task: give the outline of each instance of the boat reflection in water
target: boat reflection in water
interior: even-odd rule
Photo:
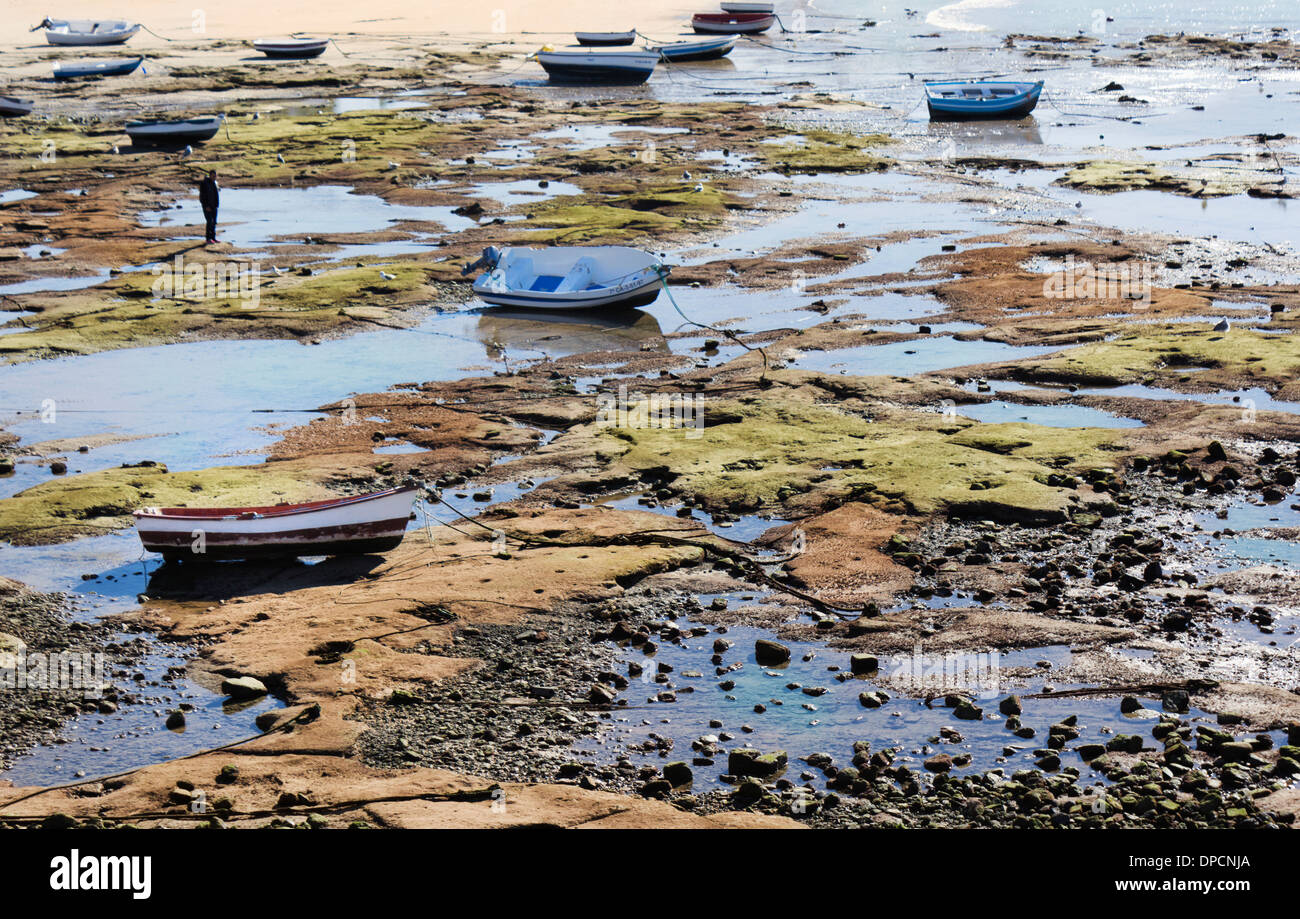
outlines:
[[[1025,146],[1042,146],[1044,142],[1038,121],[1030,115],[1016,119],[998,120],[933,121],[928,123],[927,136],[941,143],[951,141],[960,148],[965,147],[982,150],[987,153],[989,148]]]
[[[600,311],[529,310],[504,307],[483,309],[475,333],[483,343],[490,358],[500,360],[509,355],[542,355],[552,358],[595,352],[649,351],[667,353],[669,349],[658,322],[653,316],[639,309]]]

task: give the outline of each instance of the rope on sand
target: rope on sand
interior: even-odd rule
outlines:
[[[167,37],[154,32],[147,26],[141,24],[140,28],[154,37],[167,42],[174,42],[183,41],[180,39],[176,39]]]

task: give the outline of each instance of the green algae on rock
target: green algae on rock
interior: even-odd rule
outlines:
[[[656,238],[686,231],[707,229],[718,225],[728,209],[737,206],[733,196],[710,183],[656,185],[641,187],[628,182],[610,195],[589,194],[557,197],[530,208],[531,224],[537,227],[524,233],[524,239],[532,244],[618,243],[651,236]]]
[[[1119,448],[1119,434],[1114,430],[1047,428],[1027,424],[981,425],[946,419],[940,414],[882,409],[872,421],[830,407],[795,401],[713,402],[706,407],[704,435],[691,440],[680,430],[652,428],[606,430],[607,457],[707,506],[741,511],[777,506],[793,498],[827,507],[854,500],[903,504],[910,512],[926,514],[946,508],[950,514],[1047,523],[1063,520],[1083,497],[1061,483],[1061,471],[1109,466]]]
[[[1111,192],[1138,190],[1157,190],[1198,197],[1215,197],[1244,193],[1260,184],[1276,181],[1275,175],[1251,169],[1240,163],[1217,163],[1214,168],[1185,168],[1177,171],[1158,164],[1098,160],[1074,166],[1056,180],[1057,184],[1090,191]]]
[[[300,338],[364,324],[396,322],[393,311],[446,297],[450,288],[431,281],[431,268],[410,262],[383,261],[382,265],[332,268],[311,273],[264,278],[245,265],[232,293],[227,283],[220,296],[182,296],[183,290],[154,291],[159,275],[138,271],[83,290],[27,299],[28,307],[37,310],[23,319],[31,330],[0,336],[0,355],[15,360],[59,354],[82,354],[118,348],[167,343],[195,335],[211,339],[258,338]],[[194,258],[189,267],[203,269],[205,264]]]
[[[894,164],[893,160],[873,152],[878,148],[893,143],[890,137],[880,134],[863,135],[823,130],[805,131],[800,140],[788,143],[759,144],[756,151],[767,166],[786,174],[857,173],[886,171]]]
[[[1175,381],[1194,384],[1197,388],[1275,382],[1286,388],[1293,383],[1300,368],[1300,349],[1293,335],[1270,334],[1238,328],[1216,333],[1206,324],[1177,324],[1145,326],[1126,331],[1109,340],[1081,345],[1050,356],[1009,366],[1013,376],[1034,380],[1114,385],[1146,381],[1164,375]],[[1190,368],[1205,368],[1188,378],[1186,372]]]

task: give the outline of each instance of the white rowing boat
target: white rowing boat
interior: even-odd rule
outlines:
[[[307,503],[254,507],[202,508],[144,508],[133,513],[136,529],[145,550],[161,554],[168,560],[205,560],[362,554],[387,551],[401,543],[419,489],[415,486],[405,486],[368,494]]]
[[[543,248],[510,247],[500,250],[490,246],[481,258],[462,272],[468,274],[481,267],[489,269],[474,282],[473,291],[484,301],[495,305],[560,310],[641,306],[655,301],[668,270],[655,256],[635,248],[619,246],[574,246]]]
[[[141,25],[123,20],[57,20],[46,17],[35,29],[44,29],[47,40],[50,45],[71,46],[103,45],[120,44],[126,42],[140,30]]]
[[[552,83],[592,85],[634,85],[644,83],[649,78],[660,58],[657,53],[637,51],[543,51],[537,52],[537,58]]]
[[[734,47],[738,37],[731,35],[697,41],[678,42],[648,47],[648,50],[658,53],[666,62],[675,63],[716,59],[726,56]]]

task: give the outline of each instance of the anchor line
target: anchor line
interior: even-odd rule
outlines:
[[[734,342],[749,352],[759,352],[763,362],[763,372],[760,377],[760,381],[765,380],[769,369],[769,360],[765,347],[752,347],[746,343],[734,332],[695,321],[685,314],[677,303],[667,283],[667,272],[659,265],[655,271],[659,276],[662,287],[674,309],[687,324],[714,332]]]

